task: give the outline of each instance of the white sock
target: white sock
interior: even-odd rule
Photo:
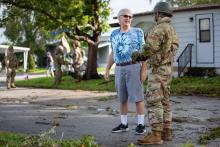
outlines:
[[[144,121],[145,117],[144,114],[140,114],[142,115],[138,114],[137,116],[138,122],[138,126],[140,124],[144,125]]]
[[[121,123],[125,125],[127,125],[127,115],[121,115]]]

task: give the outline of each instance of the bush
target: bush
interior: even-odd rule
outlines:
[[[189,68],[188,71],[183,75],[190,76],[198,76],[202,77],[203,76],[207,76],[211,77],[216,76],[216,72],[215,68]]]
[[[29,54],[28,61],[28,69],[34,69],[35,67],[35,62],[34,58],[32,54]]]

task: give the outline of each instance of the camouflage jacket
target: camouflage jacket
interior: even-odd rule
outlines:
[[[179,39],[174,29],[171,25],[171,21],[169,17],[164,17],[157,23],[149,33],[146,39],[146,43],[141,51],[141,54],[144,55],[149,56],[150,53],[150,57],[148,61],[150,65],[154,65],[158,66],[166,64],[172,63],[174,59],[174,57],[179,46]]]
[[[6,67],[9,68],[17,68],[18,64],[16,56],[14,53],[9,52],[5,58]]]
[[[76,48],[74,51],[74,58],[73,56],[74,60],[74,64],[78,65],[82,65],[83,63],[83,54],[81,49],[80,48]]]
[[[54,61],[56,69],[57,68],[61,67],[62,64],[64,64],[64,57],[62,53],[56,53],[55,56],[55,60]]]

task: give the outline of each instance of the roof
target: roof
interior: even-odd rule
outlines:
[[[193,11],[206,10],[215,9],[219,9],[220,7],[220,3],[215,3],[217,4],[207,4],[195,5],[183,7],[178,7],[174,8],[173,13],[180,12],[189,11]],[[147,12],[136,13],[133,15],[134,17],[137,16],[141,16],[152,15],[153,13],[153,11],[145,11]],[[110,25],[110,26],[114,25],[117,23],[113,23],[111,24]],[[117,17],[114,17],[112,18],[117,19]]]
[[[31,49],[29,48],[23,47],[13,46],[14,50],[14,52],[23,52],[28,51]],[[0,45],[0,53],[6,53],[4,52],[8,49],[9,45]]]
[[[219,9],[220,7],[220,3],[215,3],[217,4],[207,4],[195,5],[183,7],[180,7],[174,8],[173,13],[175,13],[187,11],[195,11],[204,10]],[[153,11],[145,11],[147,12],[136,13],[133,15],[134,17],[138,16],[142,16],[151,15],[153,14]],[[111,27],[115,27],[120,25],[116,22],[117,23],[111,23],[109,24]],[[115,19],[117,19],[117,17],[112,17]]]
[[[220,3],[215,3],[217,4],[207,4],[195,5],[183,7],[178,7],[174,8],[173,13],[188,11],[195,11],[204,10],[219,9],[220,7]],[[139,16],[148,15],[152,15],[153,13],[153,11],[146,11],[148,12],[143,12],[134,14],[134,16]]]

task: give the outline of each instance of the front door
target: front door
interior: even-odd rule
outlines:
[[[213,39],[213,25],[212,14],[206,14],[204,15],[197,15],[196,17],[197,35],[196,33],[197,41],[197,63],[211,64],[214,63],[214,56]]]

